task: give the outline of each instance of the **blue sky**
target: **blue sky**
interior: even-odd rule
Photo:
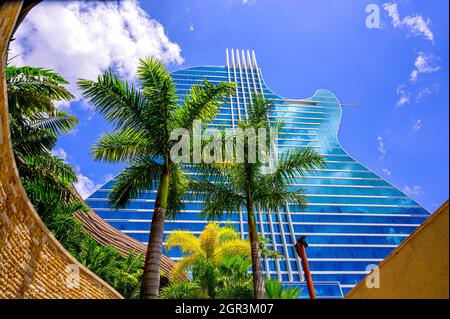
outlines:
[[[72,84],[79,77],[91,78],[100,71],[110,66],[117,68],[124,78],[132,79],[138,56],[153,55],[162,58],[171,70],[197,65],[224,65],[226,48],[254,49],[266,83],[277,94],[291,98],[309,98],[319,87],[331,90],[342,103],[359,103],[355,106],[344,106],[339,136],[340,143],[350,155],[416,199],[429,210],[433,211],[448,198],[449,129],[448,116],[449,107],[448,82],[448,32],[449,22],[447,1],[371,1],[310,0],[306,1],[232,0],[198,1],[190,0],[170,0],[99,4],[45,2],[36,7],[18,30],[13,52],[19,55],[12,63],[49,67],[61,72]],[[123,165],[112,165],[93,161],[89,153],[90,146],[109,127],[83,100],[79,99],[61,107],[78,116],[80,123],[76,130],[60,139],[56,152],[77,168],[80,180],[78,187],[86,194],[92,191],[120,170]],[[366,7],[374,3],[380,10],[380,28],[366,27]]]

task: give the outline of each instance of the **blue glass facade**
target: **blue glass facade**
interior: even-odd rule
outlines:
[[[383,259],[428,217],[429,213],[415,201],[355,160],[340,146],[337,135],[342,111],[339,101],[330,91],[321,89],[316,91],[312,97],[300,100],[288,99],[276,95],[265,85],[255,57],[247,52],[232,52],[230,60],[227,50],[227,65],[195,67],[177,71],[172,73],[181,102],[191,85],[202,82],[205,78],[214,84],[221,82],[233,82],[237,84],[236,95],[230,98],[210,127],[230,128],[236,125],[239,119],[244,119],[254,91],[274,101],[276,107],[271,111],[270,119],[274,121],[282,120],[285,124],[279,135],[279,153],[289,149],[311,147],[325,156],[326,168],[298,179],[292,187],[304,189],[309,206],[302,211],[288,203],[274,212],[258,211],[257,222],[259,233],[271,240],[269,248],[278,250],[286,258],[277,260],[263,258],[263,269],[266,275],[289,284],[304,285],[300,261],[293,248],[293,244],[300,235],[306,235],[310,245],[307,251],[310,266],[318,297],[341,297],[365,276],[369,265],[377,264]],[[114,178],[85,200],[96,213],[120,230],[142,242],[147,242],[155,197],[155,189],[150,189],[140,197],[133,200],[126,209],[114,210],[109,208],[108,195],[114,182]],[[199,234],[207,222],[198,216],[203,204],[199,202],[186,204],[186,209],[174,220],[165,224],[165,236],[178,228]],[[245,214],[238,212],[222,221],[231,224],[246,238],[247,229]],[[166,255],[176,260],[181,256],[180,251],[172,250]],[[301,296],[306,296],[308,290],[304,289]]]

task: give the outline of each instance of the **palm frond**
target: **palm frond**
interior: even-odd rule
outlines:
[[[70,165],[66,164],[63,160],[48,153],[44,153],[39,156],[25,156],[23,159],[29,170],[34,172],[43,176],[54,176],[58,178],[62,183],[72,183],[77,181],[77,177],[75,171]]]
[[[317,170],[317,168],[324,168],[324,160],[323,156],[318,153],[311,148],[307,148],[304,150],[290,150],[282,154],[281,154],[276,172],[275,172],[274,176],[278,178],[284,178],[286,182],[290,182],[297,178],[305,176],[305,172],[313,172]]]
[[[123,208],[133,198],[142,194],[146,190],[151,189],[161,176],[162,169],[162,165],[149,158],[144,157],[133,160],[127,168],[120,172],[115,180],[116,183],[113,187],[112,191],[109,196],[112,208]]]
[[[143,111],[147,101],[140,91],[126,81],[122,81],[116,73],[112,70],[108,70],[98,76],[96,81],[81,79],[77,82],[83,96],[90,104],[94,105],[96,110],[101,114],[119,130],[128,127],[132,127],[137,130],[147,130],[147,124],[143,115]]]
[[[215,183],[205,180],[192,180],[189,188],[195,197],[202,197],[205,203],[202,212],[202,216],[211,219],[220,218],[225,213],[233,213],[238,211],[245,203],[244,197],[235,189],[233,189],[231,184],[223,184]]]
[[[189,130],[192,126],[194,120],[197,120],[205,122],[211,122],[216,116],[220,107],[221,103],[225,101],[225,98],[233,94],[235,88],[235,84],[222,82],[216,85],[212,85],[209,81],[204,80],[203,84],[192,85],[189,93],[184,101],[184,105],[177,110],[178,126]]]
[[[49,114],[47,112],[46,116],[40,116],[30,123],[30,126],[33,128],[43,129],[48,131],[55,135],[58,135],[62,133],[67,133],[71,131],[78,123],[78,119],[74,115],[69,115],[65,112],[60,111],[56,111]]]
[[[147,104],[143,114],[148,124],[149,136],[157,140],[161,154],[168,154],[169,150],[170,132],[176,127],[175,122],[175,111],[178,106],[174,81],[164,66],[162,62],[154,58],[144,58],[139,60],[138,71],[138,77],[140,81],[140,87],[147,101]]]
[[[175,247],[179,247],[183,254],[190,253],[200,253],[200,245],[199,240],[196,236],[189,232],[180,230],[175,230],[167,237],[166,244],[166,250],[168,251]]]
[[[185,208],[185,203],[182,196],[186,194],[189,185],[189,181],[183,170],[177,165],[171,164],[170,168],[169,185],[169,189],[167,201],[166,213],[169,218],[174,218],[176,215],[178,213]]]
[[[249,241],[238,239],[234,239],[226,242],[219,246],[216,250],[214,254],[214,258],[218,260],[220,260],[226,256],[240,255],[243,256],[250,257],[251,254],[250,243]]]
[[[29,126],[27,127],[22,127],[11,122],[10,129],[11,127],[12,146],[16,156],[38,156],[44,153],[48,152],[56,145],[57,137],[49,131],[47,130],[33,128]]]
[[[266,99],[260,94],[253,94],[252,101],[249,108],[248,113],[249,117],[248,121],[251,126],[256,127],[266,127],[269,122],[269,111],[273,108],[274,104],[272,100]]]
[[[177,281],[181,279],[184,275],[185,274],[185,270],[195,264],[198,259],[198,255],[196,254],[192,254],[184,257],[179,260],[172,269],[171,273],[169,275],[169,280],[172,281]]]
[[[44,96],[50,100],[69,100],[75,98],[63,85],[69,83],[58,73],[49,69],[27,66],[19,67],[13,66],[9,66],[6,68],[5,75],[9,93],[13,93],[15,95],[26,92],[33,92],[39,95]]]
[[[151,155],[152,150],[148,147],[149,141],[143,132],[129,127],[109,133],[103,134],[92,147],[91,150],[95,160],[101,160],[113,163],[127,161],[140,156]]]

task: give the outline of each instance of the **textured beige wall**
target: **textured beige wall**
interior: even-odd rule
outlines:
[[[344,297],[348,299],[397,298],[449,298],[449,205],[447,201],[379,265],[380,288],[368,288],[363,280]]]
[[[15,164],[11,148],[7,106],[4,57],[9,40],[22,6],[22,2],[16,1],[1,2],[0,7],[0,149],[0,298],[122,298],[117,292],[89,270],[77,262],[59,243],[47,229],[34,210],[21,184]]]

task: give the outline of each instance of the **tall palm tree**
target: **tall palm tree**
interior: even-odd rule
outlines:
[[[102,135],[93,148],[94,159],[112,162],[128,162],[129,166],[119,173],[110,196],[112,207],[124,207],[132,198],[157,185],[157,190],[145,263],[141,291],[141,298],[158,298],[160,279],[160,267],[164,222],[166,214],[174,215],[183,207],[182,196],[187,186],[187,179],[179,164],[172,161],[170,157],[170,150],[176,142],[170,138],[171,132],[177,128],[192,129],[194,119],[207,122],[215,118],[219,107],[224,98],[232,94],[234,85],[223,83],[214,86],[206,81],[201,85],[194,85],[182,104],[178,103],[174,82],[170,74],[159,60],[152,58],[140,59],[137,73],[139,87],[121,80],[116,73],[110,70],[98,76],[97,81],[81,80],[77,82],[84,97],[95,106],[96,110],[115,126],[115,131]]]
[[[220,266],[224,258],[237,255],[244,256],[250,256],[250,246],[248,241],[240,239],[239,235],[233,227],[221,227],[216,223],[208,223],[205,228],[198,237],[187,231],[178,230],[171,233],[166,240],[166,248],[169,250],[175,247],[179,247],[184,255],[177,263],[170,274],[170,278],[174,281],[182,277],[182,276],[187,269],[192,269],[195,277],[199,279],[201,288],[204,289],[211,298],[215,298],[216,293],[217,279],[216,269]]]
[[[202,213],[210,218],[216,218],[225,213],[235,213],[245,206],[248,217],[248,230],[251,247],[252,268],[255,297],[259,299],[264,299],[264,279],[262,274],[260,256],[260,244],[255,221],[255,206],[259,206],[261,210],[267,211],[276,209],[288,202],[304,207],[307,203],[301,189],[291,190],[289,186],[297,178],[302,176],[308,171],[313,171],[318,167],[323,167],[323,160],[322,156],[308,148],[302,151],[294,150],[280,154],[277,167],[271,172],[264,171],[262,161],[253,162],[248,159],[253,147],[262,148],[255,139],[247,138],[243,140],[244,154],[244,159],[242,163],[235,161],[214,165],[208,168],[202,168],[203,175],[190,183],[194,199],[202,198],[205,202]],[[248,119],[238,124],[241,129],[262,128],[270,135],[268,115],[273,103],[256,94],[248,112]],[[270,145],[266,145],[267,152],[266,156],[270,156]],[[277,123],[276,127],[277,131],[282,127],[282,123]],[[270,143],[270,137],[265,143]]]

